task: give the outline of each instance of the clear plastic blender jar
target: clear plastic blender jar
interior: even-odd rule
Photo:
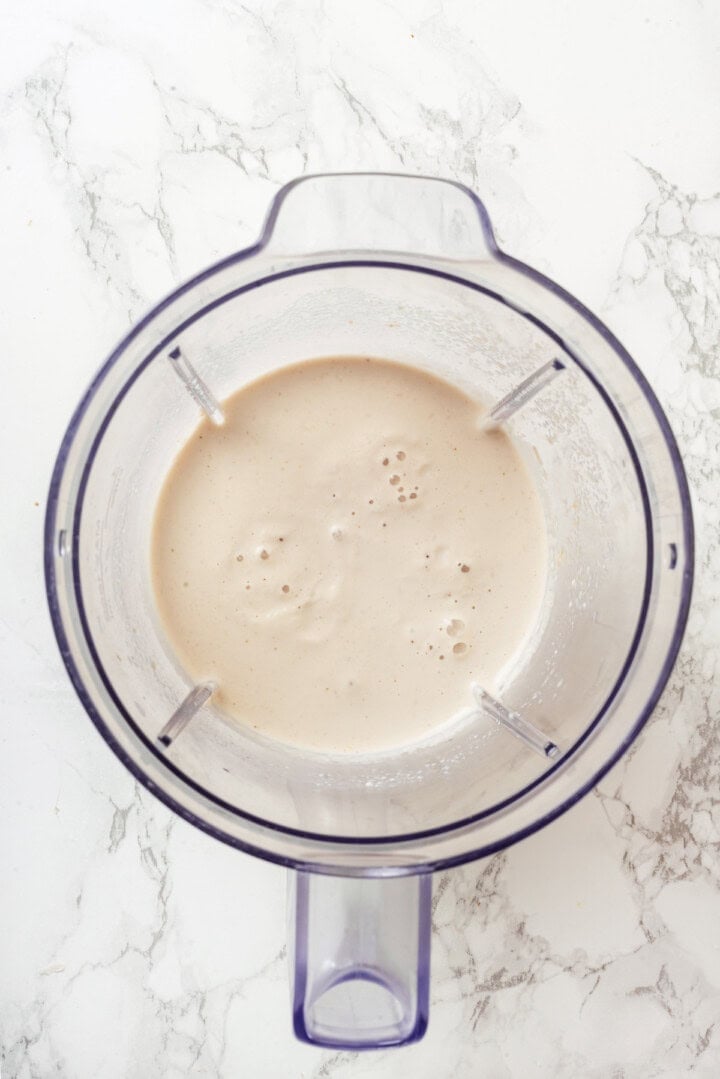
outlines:
[[[46,521],[45,556],[48,602],[64,662],[91,720],[135,777],[179,815],[232,846],[289,867],[292,873],[293,1021],[297,1036],[315,1044],[354,1048],[403,1044],[423,1036],[428,1014],[431,872],[499,851],[548,823],[590,790],[632,742],[652,711],[673,667],[686,621],[692,584],[693,540],[689,493],[677,445],[655,396],[631,358],[601,322],[556,284],[498,250],[484,205],[465,187],[448,181],[384,174],[340,174],[297,179],[275,196],[259,243],[220,262],[176,290],[136,325],[99,371],[72,419],[54,466]],[[425,369],[486,400],[498,401],[495,420],[506,423],[531,457],[547,520],[550,565],[540,621],[497,700],[479,700],[476,719],[396,753],[361,756],[306,753],[227,722],[213,706],[212,687],[194,686],[173,656],[157,619],[150,585],[149,548],[154,505],[165,474],[204,409],[276,367],[312,357],[360,354],[389,358]]]

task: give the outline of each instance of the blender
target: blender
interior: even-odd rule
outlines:
[[[81,701],[100,733],[133,775],[177,814],[223,842],[290,868],[291,1012],[296,1035],[311,1044],[355,1049],[406,1044],[422,1037],[428,1021],[431,873],[497,852],[549,823],[591,789],[629,746],[650,715],[671,672],[685,626],[692,587],[693,531],[688,488],[678,448],[659,403],[632,359],[604,325],[561,287],[498,249],[484,204],[461,183],[422,177],[370,173],[308,176],[289,183],[276,194],[258,243],[211,266],[160,302],[113,351],[81,400],[61,445],[50,486],[45,532],[45,566],[48,602],[62,657]],[[364,354],[403,362],[441,377],[487,404],[484,424],[506,424],[523,452],[543,502],[548,534],[548,574],[538,622],[492,698],[479,685],[463,722],[394,752],[353,755],[304,751],[228,721],[214,705],[212,684],[192,684],[167,643],[154,606],[148,561],[154,506],[165,476],[203,411],[218,421],[223,398],[273,369],[308,358]]]

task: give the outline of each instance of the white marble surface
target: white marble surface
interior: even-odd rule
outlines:
[[[720,12],[713,0],[605,0],[601,5],[557,0],[430,0],[350,3],[237,0],[2,0],[0,157],[2,402],[2,665],[0,1018],[3,1079],[140,1079],[322,1077],[540,1077],[636,1079],[720,1075],[719,702],[718,414],[720,407]],[[290,1034],[285,962],[284,872],[213,843],[138,789],[92,728],[65,677],[50,629],[41,574],[41,522],[52,459],[70,412],[103,356],[151,302],[198,268],[252,240],[277,185],[301,172],[354,168],[420,171],[460,178],[485,197],[503,246],[563,283],[605,317],[651,377],[679,435],[693,485],[698,527],[698,584],[686,645],[662,705],[629,757],[571,813],[518,848],[436,879],[432,1018],[425,1041],[399,1053],[333,1054],[298,1045]]]

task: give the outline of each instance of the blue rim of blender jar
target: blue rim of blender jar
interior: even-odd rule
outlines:
[[[494,291],[458,275],[405,262],[379,259],[344,259],[294,267],[245,284],[212,301],[180,324],[138,364],[115,396],[104,416],[85,460],[75,503],[72,533],[72,581],[83,635],[98,675],[125,722],[156,759],[186,785],[232,815],[274,833],[329,846],[336,844],[373,847],[405,845],[427,838],[456,832],[500,812],[529,794],[574,755],[603,718],[623,684],[636,652],[645,624],[651,588],[654,559],[651,510],[643,473],[631,438],[612,399],[564,340],[535,316],[519,308]],[[117,694],[102,665],[85,615],[79,569],[79,529],[85,489],[100,442],[119,404],[134,382],[171,340],[211,310],[241,294],[289,276],[328,269],[360,266],[411,271],[444,279],[485,294],[535,324],[563,350],[591,381],[613,416],[631,458],[640,490],[646,524],[647,558],[643,595],[636,630],[621,670],[601,709],[566,754],[524,788],[488,809],[436,828],[401,835],[353,837],[321,834],[279,825],[244,811],[209,792],[174,765],[139,728]],[[626,350],[602,322],[570,294],[542,274],[498,249],[484,203],[468,188],[453,181],[438,181],[455,185],[474,201],[491,255],[557,295],[593,326],[613,349],[640,387],[659,425],[673,465],[681,507],[685,561],[681,594],[671,641],[655,684],[632,729],[612,754],[585,784],[545,815],[499,840],[456,855],[406,867],[407,872],[421,872],[458,864],[499,851],[542,828],[585,796],[623,755],[651,715],[675,663],[688,616],[694,568],[694,532],[688,484],[674,435],[652,388]],[[114,738],[86,690],[73,659],[64,630],[58,602],[55,569],[57,503],[65,465],[75,434],[97,391],[128,345],[158,314],[186,292],[228,266],[246,260],[261,251],[268,243],[281,205],[289,191],[312,176],[290,182],[274,197],[259,242],[207,268],[165,298],[131,329],[98,372],[78,406],[63,437],[51,480],[45,524],[45,569],[47,597],[56,638],[72,684],[96,728],[132,774],[174,812],[224,842],[265,859],[297,868],[317,867],[315,863],[266,850],[200,819],[154,783]]]

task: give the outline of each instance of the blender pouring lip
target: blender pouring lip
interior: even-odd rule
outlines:
[[[284,198],[303,178],[285,187],[273,201],[260,242],[204,271],[164,300],[134,327],[106,362],[78,406],[61,445],[51,481],[45,525],[45,578],[50,612],[61,655],[80,700],[102,735],[133,775],[174,811],[215,837],[258,856],[285,865],[331,872],[325,864],[264,848],[226,832],[193,813],[152,780],[111,733],[92,700],[74,660],[70,642],[66,634],[58,593],[57,566],[58,500],[69,455],[79,427],[104,380],[135,336],[182,294],[221,269],[260,253],[268,242]],[[626,736],[595,772],[554,809],[496,842],[432,861],[393,866],[394,872],[424,872],[470,860],[500,850],[544,826],[584,796],[614,764],[633,741],[652,712],[672,669],[682,638],[690,601],[693,571],[693,526],[686,478],[674,437],[652,390],[632,360],[608,329],[574,298],[534,270],[498,250],[485,209],[473,193],[468,192],[477,208],[492,257],[550,291],[570,306],[604,338],[633,377],[650,406],[661,431],[673,465],[682,512],[683,544],[685,556],[683,588],[667,653],[644,705]],[[246,813],[218,799],[180,772],[181,781],[255,826],[325,846],[329,855],[334,845],[382,848],[388,861],[400,853],[397,848],[436,835],[464,829],[505,808],[502,802],[486,811],[442,827],[393,836],[371,837],[330,836],[282,826]],[[79,529],[84,489],[97,447],[117,405],[141,370],[189,324],[207,312],[203,309],[175,328],[146,358],[125,383],[105,415],[86,459],[77,492],[69,553],[79,611],[85,638],[105,687],[137,736],[146,741],[104,674],[83,610],[81,581],[78,570]],[[232,294],[257,288],[268,281],[300,273],[349,266],[379,267],[433,275],[483,292],[517,310],[506,298],[458,275],[407,262],[378,259],[345,259],[301,266],[249,282]],[[632,664],[647,613],[655,553],[650,545],[642,607],[633,645],[604,707],[567,754],[532,784],[507,801],[514,802],[526,797],[538,784],[542,784],[578,750],[604,716]],[[647,537],[652,546],[651,510],[642,470],[629,435],[617,410],[614,415],[635,465],[648,526]],[[558,347],[593,380],[579,357],[541,321],[527,311],[518,312],[556,340]],[[381,875],[388,872],[387,861],[383,867],[362,866],[357,872]],[[616,408],[599,383],[596,387],[611,410]],[[176,772],[172,762],[164,760],[164,767]],[[230,293],[216,302],[224,302]]]

